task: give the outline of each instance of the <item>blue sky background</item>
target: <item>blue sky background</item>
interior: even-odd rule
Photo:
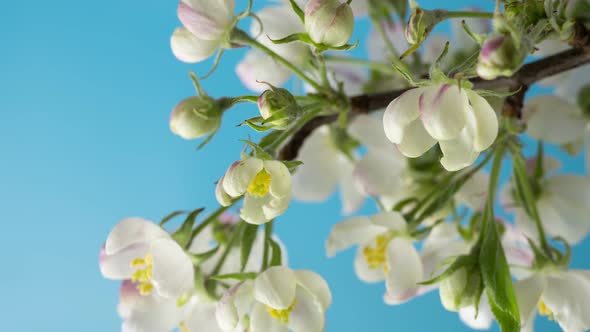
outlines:
[[[201,207],[215,208],[214,183],[239,153],[243,145],[236,140],[247,137],[250,131],[233,126],[256,112],[253,106],[241,106],[230,111],[222,131],[204,151],[195,152],[196,142],[183,141],[168,130],[168,115],[176,102],[195,93],[187,74],[189,69],[204,74],[212,64],[187,65],[176,60],[169,49],[169,36],[179,23],[176,17],[177,2],[160,0],[78,1],[70,0],[34,1],[4,1],[1,7],[0,38],[3,45],[0,55],[0,232],[0,331],[76,331],[99,332],[119,330],[120,321],[116,313],[118,283],[102,279],[97,264],[98,250],[112,226],[125,216],[141,216],[156,220],[174,210]],[[383,285],[365,285],[357,279],[352,268],[353,250],[329,260],[325,257],[324,242],[332,225],[343,218],[339,215],[340,204],[335,197],[323,205],[294,204],[277,224],[278,234],[288,247],[291,265],[296,268],[308,268],[321,273],[330,283],[335,301],[328,314],[327,331],[467,331],[454,313],[446,312],[441,306],[436,291],[397,308],[382,303]],[[203,84],[212,96],[235,95],[246,93],[236,77],[234,67],[244,50],[228,51],[219,70]],[[574,250],[574,266],[588,268],[590,241]],[[562,155],[569,170],[582,171],[582,159]],[[539,319],[538,331],[559,331],[555,324]],[[358,24],[357,37],[362,39],[369,26],[365,23]],[[458,8],[479,1],[455,1],[452,5]],[[437,1],[420,1],[426,7],[433,7]],[[257,8],[266,2],[256,0]],[[374,208],[368,203],[365,212]]]

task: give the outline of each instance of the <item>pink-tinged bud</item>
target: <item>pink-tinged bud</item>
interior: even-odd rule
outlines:
[[[171,131],[185,139],[194,139],[204,136],[217,130],[221,123],[222,110],[217,101],[207,96],[193,96],[182,101],[173,109],[170,119],[170,127]]]
[[[273,127],[273,128],[281,130],[286,129],[292,121],[298,117],[301,110],[292,94],[287,89],[273,87],[265,91],[258,97],[258,105],[260,114],[265,120],[264,125]]]
[[[482,290],[480,285],[482,284],[480,270],[476,267],[465,266],[460,268],[442,281],[440,284],[439,293],[442,304],[448,311],[457,311],[462,308],[476,304],[475,300],[479,298]]]
[[[318,44],[322,44],[333,47],[339,47],[345,45],[351,37],[354,27],[354,17],[351,7],[346,3],[342,3],[338,0],[310,0],[305,7],[305,27],[306,31],[312,40]]]
[[[479,76],[485,79],[493,79],[499,76],[511,76],[522,64],[526,56],[527,52],[523,52],[522,47],[519,47],[511,36],[507,34],[501,34],[490,37],[486,40],[482,46],[479,57],[477,67],[477,72]]]
[[[178,7],[177,13],[180,20],[189,31],[201,40],[213,41],[222,39],[227,32],[231,29],[235,4],[235,0],[210,0],[206,1],[192,0],[181,0]]]

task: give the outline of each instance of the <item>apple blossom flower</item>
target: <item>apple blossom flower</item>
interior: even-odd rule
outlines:
[[[553,170],[559,168],[559,163],[555,160],[547,158],[544,162],[544,176],[534,183],[536,204],[544,229],[548,235],[562,237],[571,244],[579,243],[590,231],[590,222],[587,217],[587,207],[590,200],[590,177],[570,174],[558,175],[551,174]],[[516,196],[513,183],[507,183],[502,190],[502,203],[507,211],[514,213],[516,225],[528,236],[532,238],[538,238],[534,220],[528,215]],[[535,159],[531,159],[528,163],[532,173],[535,163]]]
[[[354,26],[354,18],[352,10],[348,3],[337,0],[309,0],[305,7],[305,28],[311,39],[318,44],[322,44],[334,47],[339,47],[345,45],[349,40],[352,34]]]
[[[139,218],[127,218],[118,223],[108,236],[100,255],[99,264],[103,276],[110,279],[121,280],[131,279],[136,285],[141,295],[148,295],[154,292],[162,297],[176,299],[193,289],[194,275],[192,262],[185,252],[170,236],[167,232],[157,225],[149,221]]]
[[[443,224],[435,227],[424,245],[422,252],[418,253],[408,232],[406,222],[398,212],[382,212],[370,217],[363,216],[350,218],[334,226],[326,243],[326,249],[329,257],[354,245],[358,246],[357,252],[354,264],[356,274],[361,280],[371,283],[385,280],[387,290],[384,296],[384,301],[388,304],[400,304],[437,287],[430,285],[426,286],[418,285],[419,282],[429,279],[437,267],[447,258],[465,253],[469,248],[463,241],[458,241],[458,235],[454,226]]]
[[[178,7],[178,16],[184,27],[176,29],[171,38],[171,47],[173,52],[178,59],[185,62],[194,63],[204,60],[212,55],[219,47],[223,47],[228,43],[229,35],[235,24],[234,18],[235,0],[181,0]]]
[[[246,159],[234,162],[228,169],[224,176],[219,180],[216,192],[216,196],[220,204],[224,206],[229,205],[229,199],[244,196],[243,207],[240,211],[240,216],[244,221],[254,224],[263,224],[279,216],[288,208],[291,198],[292,185],[289,170],[282,162],[275,160],[264,160],[254,157],[250,157]]]
[[[498,121],[495,112],[488,102],[474,91],[467,89],[460,89],[456,85],[442,84],[442,85],[418,88],[408,90],[389,104],[384,114],[383,121],[385,132],[389,140],[397,145],[402,154],[411,158],[416,158],[423,154],[438,142],[443,154],[441,162],[444,168],[450,171],[457,171],[472,164],[483,150],[487,149],[495,140],[498,132]]]
[[[305,31],[304,26],[288,4],[279,6],[271,6],[265,7],[255,14],[261,22],[254,21],[251,26],[250,31],[253,36],[258,36],[257,41],[270,49],[290,62],[295,66],[302,67],[307,59],[309,54],[309,47],[303,43],[295,42],[284,44],[274,44],[271,40],[281,39],[291,34]],[[260,82],[267,82],[276,86],[282,86],[292,75],[291,70],[279,63],[273,58],[257,49],[254,49],[247,52],[245,57],[240,61],[236,67],[236,73],[243,84],[252,91],[261,92],[267,89],[267,85]]]
[[[304,142],[299,152],[297,159],[303,162],[293,176],[293,196],[299,200],[309,202],[318,202],[326,200],[335,190],[339,185],[343,214],[349,214],[359,209],[365,197],[359,192],[353,181],[353,173],[355,161],[338,148],[329,126],[325,125],[314,130]]]
[[[221,120],[222,110],[213,98],[206,96],[194,96],[185,99],[178,104],[173,110],[170,117],[170,127],[171,131],[185,139],[195,139],[206,135],[218,130],[221,124]]]
[[[590,329],[590,303],[588,299],[590,295],[590,271],[584,270],[570,270],[553,267],[546,267],[527,278],[518,281],[513,285],[520,311],[523,331],[533,331],[533,323],[537,312],[541,315],[547,316],[559,324],[564,331],[585,331]]]
[[[284,266],[274,266],[259,274],[255,279],[242,282],[229,289],[218,303],[216,313],[217,320],[223,331],[232,331],[238,327],[252,332],[285,331],[290,330],[296,332],[320,332],[324,330],[325,322],[325,314],[332,301],[331,293],[325,280],[315,272],[304,270],[293,270]]]

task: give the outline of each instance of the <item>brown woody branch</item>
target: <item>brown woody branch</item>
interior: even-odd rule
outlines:
[[[512,77],[501,77],[491,80],[485,80],[477,78],[471,80],[475,89],[493,90],[502,89],[513,91],[520,89],[518,93],[507,98],[503,113],[512,116],[519,116],[525,93],[529,86],[543,79],[581,66],[590,63],[590,32],[581,24],[575,24],[575,36],[571,44],[573,48],[524,65]],[[303,143],[313,130],[323,125],[336,121],[338,115],[331,115],[314,118],[297,131],[281,149],[279,153],[279,160],[291,160],[295,159]],[[409,89],[399,90],[373,94],[366,94],[350,97],[351,112],[355,114],[365,114],[385,108],[391,101]]]

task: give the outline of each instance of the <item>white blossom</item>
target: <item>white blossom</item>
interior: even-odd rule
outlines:
[[[288,208],[291,198],[292,187],[291,176],[288,169],[282,162],[274,160],[263,160],[255,157],[251,157],[233,163],[219,182],[216,191],[216,196],[220,204],[226,206],[230,204],[229,198],[236,198],[244,196],[244,203],[239,215],[244,221],[254,224],[263,224],[279,216]]]
[[[290,330],[296,332],[320,332],[324,330],[325,324],[325,314],[332,301],[331,293],[325,280],[316,273],[306,270],[295,270],[282,266],[274,266],[264,271],[253,280],[248,280],[236,285],[228,290],[217,305],[216,316],[220,327],[225,331],[233,331],[237,326],[252,332],[263,332],[286,331]]]
[[[495,140],[498,130],[498,121],[495,112],[486,100],[470,89],[460,89],[456,85],[443,84],[438,86],[411,89],[400,96],[390,103],[384,114],[383,121],[385,132],[389,140],[397,145],[400,151],[407,157],[416,158],[423,154],[438,142],[443,154],[441,164],[449,171],[459,170],[472,164],[483,150],[487,149]]]
[[[142,295],[148,295],[155,291],[160,297],[177,299],[193,289],[194,275],[192,262],[185,252],[170,236],[167,232],[157,225],[149,221],[139,218],[128,218],[123,220],[115,226],[109,235],[101,252],[99,263],[102,274],[108,279],[125,280],[130,279],[137,284],[138,289]]]
[[[234,20],[235,0],[181,0],[178,9],[178,16],[184,27],[177,28],[174,32],[170,40],[172,51],[179,60],[190,63],[194,63],[202,61],[210,57],[217,49],[228,41],[228,35],[234,24]]]

